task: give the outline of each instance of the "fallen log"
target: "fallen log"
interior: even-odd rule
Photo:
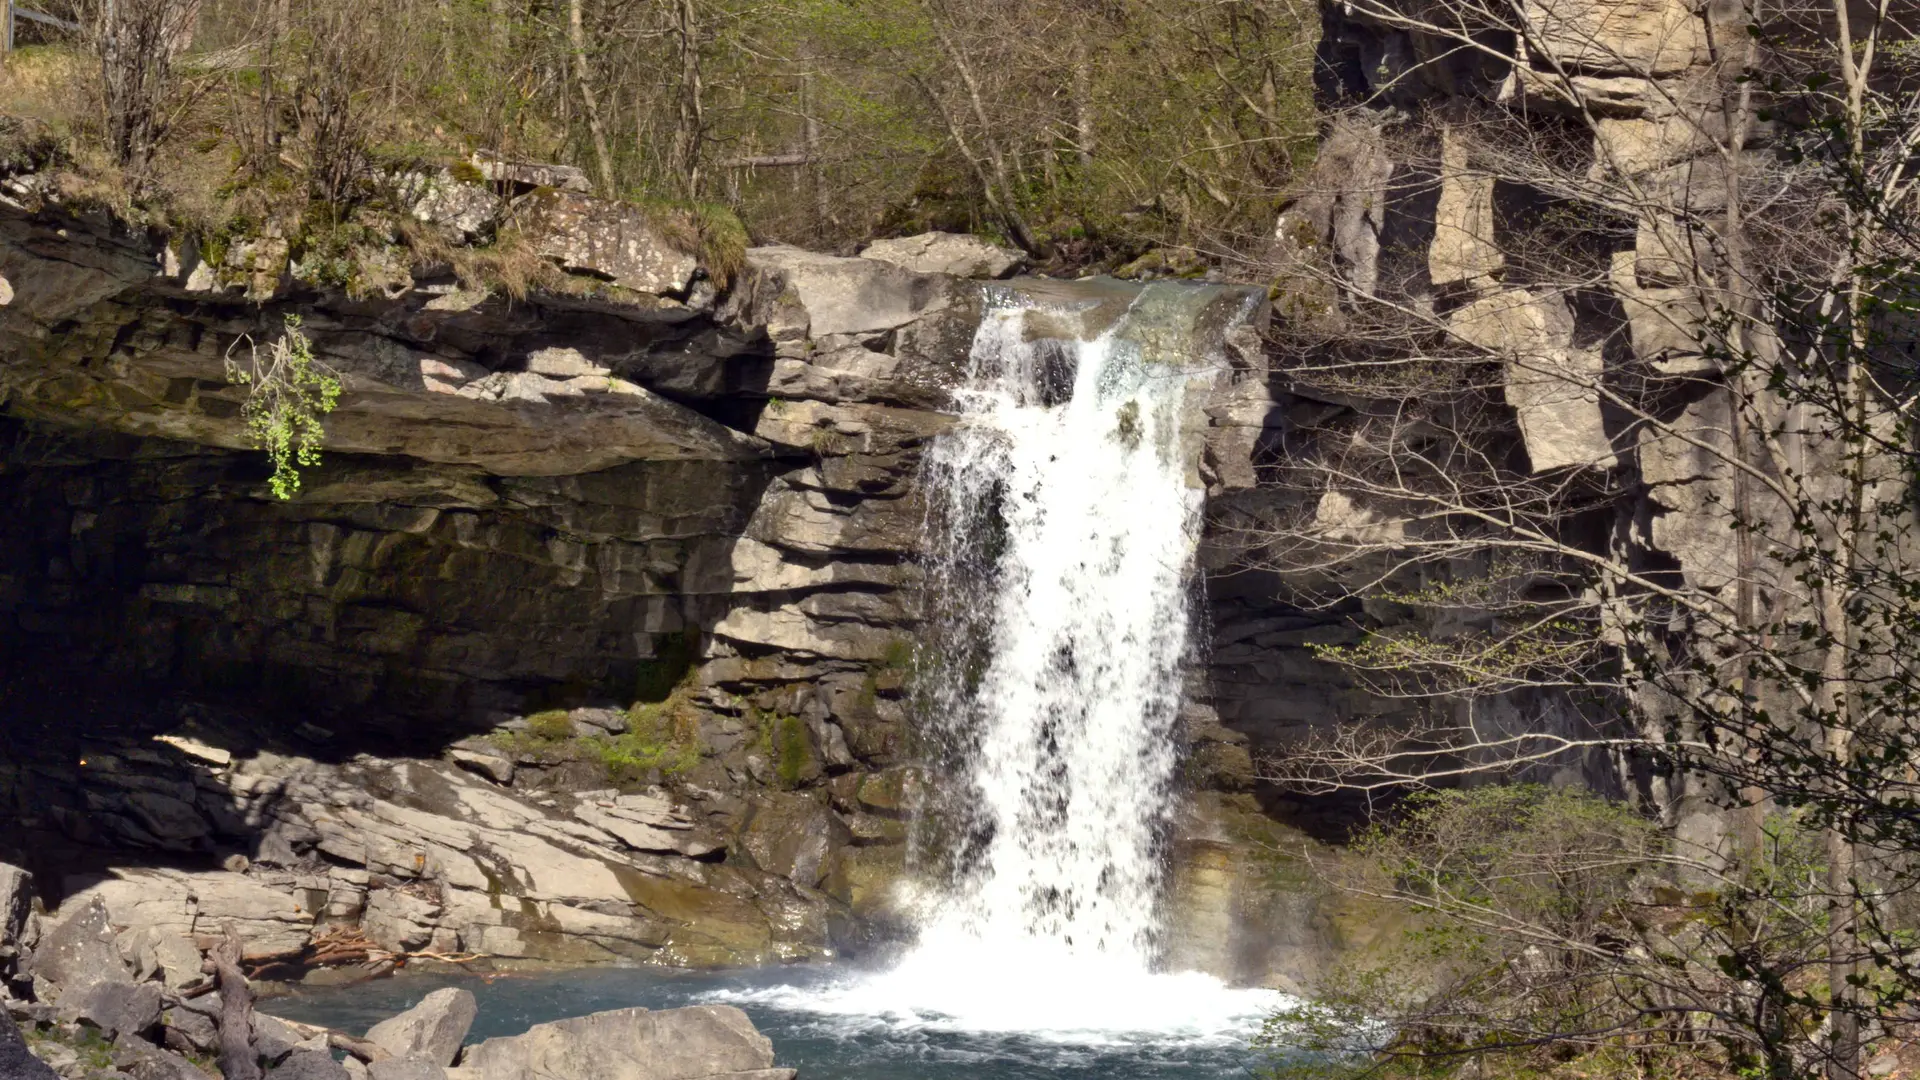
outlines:
[[[240,966],[243,945],[236,927],[230,921],[224,925],[224,938],[208,953],[221,997],[218,1029],[220,1050],[218,1064],[224,1080],[261,1080],[262,1076],[252,1038],[252,1018],[254,995]]]

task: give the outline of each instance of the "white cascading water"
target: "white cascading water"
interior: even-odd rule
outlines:
[[[1143,312],[1148,287],[1112,325],[1087,339],[1059,330],[1075,318],[1010,291],[993,298],[974,341],[970,384],[955,395],[962,423],[931,450],[927,482],[944,648],[928,721],[945,729],[955,770],[940,808],[953,854],[945,888],[926,902],[917,943],[894,968],[787,1006],[965,1031],[1015,1032],[1070,1041],[1238,1038],[1277,1002],[1269,992],[1230,989],[1209,975],[1158,972],[1164,853],[1175,754],[1172,735],[1189,655],[1191,569],[1202,507],[1181,425],[1190,385],[1212,376],[1189,342],[1198,291],[1165,285],[1156,311]]]

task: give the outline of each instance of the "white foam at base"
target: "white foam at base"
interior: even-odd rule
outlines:
[[[850,974],[825,983],[716,991],[706,999],[818,1015],[853,1033],[928,1031],[981,1035],[1018,1035],[1039,1041],[1090,1046],[1160,1044],[1241,1047],[1266,1019],[1295,1000],[1276,990],[1232,988],[1212,976],[1192,972],[1146,973],[1123,961],[1035,949],[1010,971],[1003,957],[921,947],[889,971]]]

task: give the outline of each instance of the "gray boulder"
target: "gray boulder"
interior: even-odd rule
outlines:
[[[14,1021],[4,1010],[0,1010],[0,1080],[59,1080],[53,1069],[32,1054]]]
[[[299,1050],[292,1053],[283,1061],[268,1072],[267,1076],[273,1080],[351,1080],[348,1071],[327,1052],[320,1050]]]
[[[185,1008],[172,1008],[163,1013],[162,1019],[166,1029],[165,1040],[169,1048],[183,1052],[207,1053],[218,1047],[218,1026],[210,1016]]]
[[[367,1066],[368,1080],[446,1080],[447,1073],[438,1063],[418,1057],[388,1059],[371,1063]]]
[[[290,1060],[290,1056],[301,1050],[308,1037],[283,1020],[264,1013],[255,1012],[252,1016],[252,1031],[254,1047],[259,1056],[269,1061]]]
[[[151,982],[135,983],[114,979],[104,979],[78,990],[70,990],[61,1001],[62,1009],[79,1021],[97,1028],[110,1039],[142,1035],[159,1023],[163,1002],[161,986]]]
[[[31,974],[59,986],[64,994],[71,994],[102,980],[128,980],[130,973],[115,944],[106,906],[97,897],[55,925],[34,950]]]
[[[458,988],[444,988],[430,993],[411,1009],[376,1025],[367,1032],[366,1038],[389,1052],[397,1059],[420,1058],[442,1067],[451,1065],[463,1042],[477,1012],[477,1002],[472,992]]]
[[[11,947],[17,949],[23,945],[33,893],[33,877],[31,873],[6,863],[0,863],[0,948]]]
[[[126,1047],[116,1052],[113,1058],[114,1068],[137,1080],[208,1080],[207,1074],[182,1055],[153,1047],[130,1039]]]
[[[793,1080],[793,1070],[774,1069],[771,1042],[758,1032],[744,1012],[731,1006],[695,1006],[658,1012],[640,1008],[619,1009],[535,1026],[523,1035],[487,1040],[468,1050],[458,1071],[467,1080],[518,1080],[526,1076],[564,1077],[568,1080],[687,1080],[749,1075],[757,1080]]]
[[[913,236],[876,241],[861,252],[861,257],[890,263],[918,273],[937,273],[970,278],[999,278],[1007,276],[1026,264],[1026,257],[1022,252],[996,245],[975,236],[942,232],[929,232]]]

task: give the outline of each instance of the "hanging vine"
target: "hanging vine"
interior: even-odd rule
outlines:
[[[251,388],[241,410],[251,442],[267,453],[274,469],[268,484],[275,497],[286,501],[300,489],[300,468],[319,465],[324,417],[335,408],[342,388],[335,370],[314,357],[311,340],[302,330],[299,315],[286,314],[283,334],[263,351],[247,336],[238,339],[226,355],[226,373],[230,382]],[[243,342],[246,347],[243,359],[237,351]]]

